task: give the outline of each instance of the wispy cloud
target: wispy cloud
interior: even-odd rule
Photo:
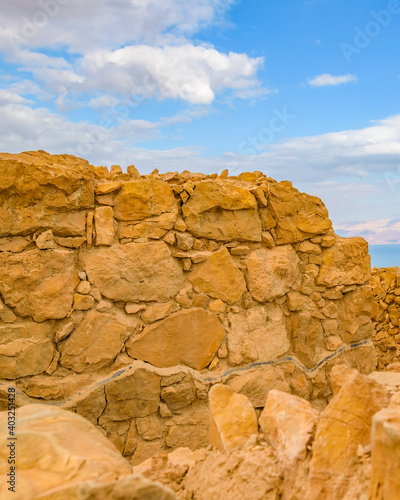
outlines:
[[[308,79],[308,84],[312,87],[335,86],[352,82],[356,83],[358,79],[356,75],[349,74],[343,75],[334,76],[328,73],[323,74],[313,77],[312,79]]]

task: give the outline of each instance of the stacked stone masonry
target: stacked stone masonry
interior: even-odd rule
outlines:
[[[376,368],[376,356],[373,344],[372,299],[368,245],[362,238],[340,238],[334,233],[326,208],[319,198],[299,192],[289,181],[277,182],[259,171],[229,177],[227,173],[207,175],[187,172],[142,175],[131,165],[125,174],[119,166],[94,167],[82,159],[67,155],[50,155],[41,151],[0,155],[0,400],[5,408],[7,386],[16,385],[18,406],[38,401],[80,413],[109,437],[123,454],[138,463],[164,448],[171,450],[184,445],[193,449],[208,445],[209,423],[208,392],[213,385],[222,382],[249,399],[259,414],[271,388],[306,398],[317,409],[324,408],[333,395],[328,376],[334,365],[344,363],[367,374]],[[387,291],[396,304],[397,296],[388,284]],[[391,314],[390,303],[383,314]]]
[[[371,282],[374,297],[372,313],[373,317],[374,331],[373,339],[377,352],[379,369],[388,369],[392,368],[400,371],[400,366],[398,362],[400,355],[400,267],[391,267],[389,268],[373,268]]]

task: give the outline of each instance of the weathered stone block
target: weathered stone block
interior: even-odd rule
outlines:
[[[133,358],[143,360],[159,367],[167,367],[184,364],[196,369],[200,370],[209,364],[215,355],[225,335],[225,331],[215,314],[197,308],[180,311],[171,315],[167,318],[156,324],[146,327],[140,335],[132,340],[127,346],[127,352]]]

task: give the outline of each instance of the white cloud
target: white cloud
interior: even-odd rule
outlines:
[[[36,48],[45,46],[50,47],[68,47],[73,53],[85,53],[99,47],[113,48],[132,43],[158,43],[166,37],[170,39],[193,34],[202,28],[220,20],[227,9],[233,4],[234,0],[87,0],[43,0],[36,2],[29,0],[14,0],[2,2],[0,46],[20,45],[24,47]]]
[[[328,74],[322,74],[315,77],[311,79],[308,79],[308,84],[313,87],[335,86],[351,82],[357,83],[357,76],[349,74],[345,75],[334,76],[327,73]]]
[[[154,47],[141,45],[129,46],[113,51],[102,50],[86,55],[81,62],[81,71],[85,82],[75,88],[93,91],[101,90],[111,93],[121,93],[127,95],[177,99],[182,99],[194,104],[209,104],[214,100],[215,94],[226,90],[239,91],[254,87],[257,83],[255,75],[263,62],[263,58],[251,58],[244,54],[231,53],[223,54],[211,47],[197,46],[188,43],[180,46],[172,46]]]
[[[0,33],[0,49],[7,60],[20,66],[21,70],[29,72],[47,89],[60,96],[57,102],[62,106],[68,101],[68,93],[78,97],[87,92],[94,92],[138,98],[181,99],[193,104],[210,104],[216,95],[228,91],[235,97],[250,99],[266,95],[270,91],[261,87],[256,75],[264,60],[233,52],[226,54],[218,51],[210,45],[194,44],[189,38],[200,29],[213,23],[222,21],[224,13],[236,0],[144,0],[41,0],[37,3],[30,0],[18,0],[6,3],[2,11],[2,29]],[[46,48],[64,50],[65,57],[43,54]],[[99,101],[91,101],[97,107]],[[75,54],[72,59],[67,52]]]

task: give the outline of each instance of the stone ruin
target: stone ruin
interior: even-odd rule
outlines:
[[[393,369],[400,368],[399,360],[400,358],[400,330],[399,326],[400,318],[400,267],[391,267],[389,268],[372,269],[372,274],[371,283],[373,295],[373,303],[372,316],[374,328],[373,340],[376,350],[378,358],[378,367],[380,370],[393,368]]]
[[[371,274],[367,243],[361,238],[341,238],[334,233],[326,208],[319,198],[298,192],[287,180],[278,183],[261,172],[205,175],[190,172],[142,175],[131,165],[125,174],[119,166],[95,167],[77,157],[39,152],[0,155],[0,410],[6,410],[14,390],[18,426],[21,493],[16,500],[92,500],[110,499],[199,500],[238,499],[368,499],[390,500],[400,497],[398,474],[400,439],[400,369],[399,357],[400,268],[374,269]],[[0,479],[4,479],[7,467],[3,450],[7,428],[6,419],[0,419]],[[1,482],[0,496],[8,495]]]
[[[389,316],[377,334],[371,320],[372,298],[368,244],[361,238],[341,238],[335,234],[325,206],[319,198],[299,192],[289,181],[276,182],[261,172],[243,173],[237,176],[196,174],[190,172],[142,175],[131,165],[125,174],[119,166],[93,167],[87,161],[68,155],[50,155],[42,151],[0,155],[0,395],[4,410],[7,389],[11,384],[17,388],[17,406],[40,402],[77,412],[98,427],[124,455],[137,464],[164,448],[170,451],[183,445],[194,449],[208,446],[209,422],[208,393],[213,384],[221,383],[248,397],[259,414],[272,388],[308,399],[316,409],[322,410],[333,395],[328,376],[334,365],[343,363],[365,374],[375,371],[377,359],[373,338],[380,349],[383,330],[391,340],[398,336],[398,297],[386,279],[384,288],[373,294],[387,306],[374,305],[374,324]],[[375,272],[372,283],[377,284],[381,274]]]

